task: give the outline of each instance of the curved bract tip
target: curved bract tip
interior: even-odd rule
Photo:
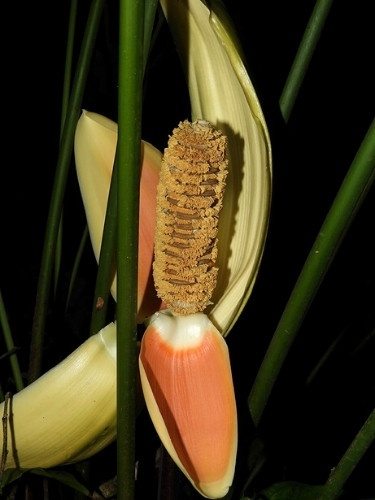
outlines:
[[[115,155],[117,139],[117,124],[105,116],[84,110],[77,124],[75,136],[75,158],[77,174],[88,225],[93,251],[98,262],[99,258],[109,191]],[[142,141],[142,159],[140,185],[139,245],[138,258],[139,262],[138,271],[138,321],[140,322],[160,308],[160,300],[157,298],[153,283],[152,270],[154,236],[156,220],[156,192],[161,162],[161,153],[146,141]],[[111,285],[112,296],[116,299],[116,274]]]
[[[13,396],[8,402],[7,415],[4,415],[5,403],[0,404],[0,414],[6,421],[7,429],[5,447],[7,451],[5,469],[17,467],[24,468],[52,467],[62,464],[80,461],[95,454],[114,440],[116,435],[116,325],[111,323],[82,344],[66,358],[31,384]],[[4,442],[4,424],[0,428],[0,443]]]

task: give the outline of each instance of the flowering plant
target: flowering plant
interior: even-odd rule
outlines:
[[[1,373],[1,491],[6,497],[49,489],[52,496],[70,497],[72,488],[88,497],[120,498],[201,498],[337,498],[366,466],[367,451],[374,438],[374,413],[371,409],[368,385],[357,378],[365,396],[352,404],[362,419],[342,445],[341,454],[321,461],[316,454],[303,474],[298,469],[300,422],[315,426],[319,418],[307,418],[313,407],[324,408],[310,390],[317,383],[322,396],[323,367],[349,334],[333,335],[331,347],[318,335],[320,358],[302,323],[356,211],[372,183],[374,168],[374,126],[369,129],[336,194],[330,189],[331,207],[326,216],[313,197],[320,232],[308,253],[291,227],[299,221],[299,212],[287,202],[313,192],[293,167],[286,183],[279,171],[274,181],[272,163],[282,163],[283,151],[292,166],[295,158],[280,137],[293,138],[295,124],[289,121],[302,76],[328,12],[327,6],[315,9],[279,102],[284,124],[284,134],[278,132],[272,95],[252,84],[249,68],[256,72],[257,53],[248,47],[247,61],[240,43],[255,40],[227,16],[234,6],[200,0],[120,1],[118,6],[95,0],[87,11],[72,0],[69,16],[59,4],[69,27],[60,132],[53,141],[59,152],[55,172],[37,176],[33,169],[29,203],[33,212],[21,211],[24,236],[30,230],[26,221],[45,220],[37,204],[41,193],[51,193],[44,243],[32,233],[19,244],[22,260],[14,252],[9,280],[4,272],[0,312],[5,345]],[[31,249],[37,244],[42,256],[38,278],[32,331],[29,339],[19,313],[25,304],[24,269],[24,248]],[[365,368],[372,341],[365,325],[351,352]],[[299,331],[305,339],[290,367],[290,378],[280,370]],[[279,321],[275,323],[278,298],[292,291]],[[43,141],[44,154],[51,142],[51,128],[42,126],[49,138]],[[303,394],[301,408],[289,394],[298,390]],[[305,461],[313,448],[304,433]],[[82,40],[79,52],[74,49],[74,31]],[[289,277],[298,275],[295,260],[302,268],[293,288]],[[291,456],[277,457],[291,443]],[[309,173],[309,183],[317,182],[321,177]],[[311,473],[322,466],[326,477]],[[24,172],[22,186],[26,186],[29,173]],[[39,136],[26,150],[32,153]],[[340,361],[330,370],[340,373]],[[103,101],[103,87],[111,89]],[[266,123],[264,106],[271,110]],[[18,295],[11,300],[15,282]],[[337,412],[344,427],[344,412]],[[299,143],[292,151],[305,151]],[[296,383],[303,373],[304,384]]]

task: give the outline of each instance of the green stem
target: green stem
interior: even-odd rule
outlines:
[[[61,112],[60,135],[60,141],[64,125],[68,106],[71,82],[74,41],[76,21],[77,11],[77,0],[72,0],[71,3],[68,27],[65,64],[62,99]],[[62,255],[63,227],[63,212],[61,215],[58,234],[56,244],[54,268],[54,294],[56,294],[61,265]]]
[[[143,53],[143,73],[145,73],[146,63],[147,65],[148,56],[151,46],[152,39],[152,35],[154,23],[156,10],[160,0],[145,0],[144,24]]]
[[[58,285],[61,266],[62,256],[63,229],[63,211],[62,211],[57,235],[55,248],[54,265],[54,296],[56,297]]]
[[[5,344],[8,352],[11,352],[15,347],[11,331],[6,312],[6,309],[3,300],[1,290],[0,292],[0,321],[3,333]],[[9,357],[10,362],[15,385],[17,391],[22,390],[24,386],[20,368],[17,356],[14,351]]]
[[[61,131],[60,140],[61,138],[63,129],[66,117],[68,111],[70,90],[71,88],[74,45],[77,12],[78,0],[71,0],[70,13],[69,15],[68,28],[64,74],[62,96],[60,129]]]
[[[255,425],[258,425],[279,372],[307,311],[318,289],[351,222],[373,181],[375,174],[375,121],[373,121],[357,153],[329,211],[309,254],[288,301],[258,372],[249,397],[248,403]]]
[[[325,486],[324,491],[318,500],[333,500],[339,497],[345,483],[348,479],[357,465],[371,445],[375,442],[375,408],[357,434],[347,450],[340,460],[338,464],[331,472]]]
[[[141,109],[142,99],[144,4],[143,0],[120,0],[119,51],[118,136],[118,210],[117,225],[118,229],[117,256],[117,426],[117,466],[118,500],[133,500],[135,488],[134,479],[135,455],[135,404],[137,372],[137,275],[139,200],[139,171],[141,147]]]
[[[78,272],[79,266],[81,262],[82,257],[88,238],[89,234],[87,225],[86,225],[81,237],[81,238],[76,255],[74,261],[70,278],[67,295],[65,306],[65,310],[67,310],[70,300],[74,285]]]
[[[306,380],[306,385],[311,384],[314,379],[322,368],[326,363],[332,353],[334,353],[338,344],[340,343],[346,332],[345,328],[333,341],[326,350],[309,374]]]
[[[116,242],[117,232],[117,156],[116,154],[109,192],[101,245],[98,265],[98,269],[95,287],[90,329],[90,335],[94,335],[104,327],[106,323],[108,304],[110,293],[110,286],[114,275]]]
[[[317,0],[297,52],[279,101],[281,112],[286,123],[289,120],[295,101],[314,51],[318,41],[333,0]]]
[[[99,27],[104,0],[93,0],[90,10],[83,40],[79,59],[77,65],[77,69],[68,108],[61,141],[61,145],[58,158],[48,217],[37,290],[31,341],[28,379],[29,383],[36,379],[40,374],[41,370],[43,341],[50,290],[54,255],[59,226],[66,183],[73,150],[75,130],[81,109],[81,104],[90,64],[91,57],[97,32]]]

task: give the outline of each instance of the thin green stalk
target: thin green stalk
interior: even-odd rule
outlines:
[[[54,296],[56,297],[61,266],[62,256],[62,252],[63,230],[63,211],[61,215],[58,231],[56,242],[55,254],[54,263]]]
[[[335,351],[338,344],[339,344],[346,333],[346,329],[344,329],[331,343],[314,367],[310,372],[306,380],[306,385],[310,385],[322,368],[327,362],[329,358]]]
[[[143,74],[145,71],[148,55],[151,45],[153,28],[154,24],[156,10],[160,0],[145,0],[144,26],[143,57]]]
[[[78,0],[71,0],[70,12],[68,24],[68,29],[66,51],[63,85],[60,128],[60,141],[68,108],[69,97],[72,77],[72,67],[74,43],[75,32],[77,12],[77,6]],[[54,273],[54,293],[56,294],[60,270],[61,266],[62,254],[63,226],[63,213],[61,216],[55,252]]]
[[[94,335],[105,326],[110,292],[110,288],[113,277],[115,262],[115,255],[117,236],[117,155],[116,153],[111,181],[103,230],[103,234],[100,251],[97,276],[96,280],[90,328],[90,335]]]
[[[60,127],[61,133],[60,138],[61,138],[66,116],[68,111],[70,90],[72,81],[72,72],[75,34],[77,13],[78,0],[71,0],[71,3],[69,16],[67,38],[65,62],[62,94],[61,115]]]
[[[91,5],[76,72],[63,131],[57,164],[48,217],[37,290],[31,341],[28,379],[29,383],[36,379],[40,374],[41,370],[43,341],[47,310],[51,286],[52,270],[59,225],[61,217],[63,201],[67,178],[72,156],[75,130],[81,109],[81,105],[94,45],[101,18],[104,0],[93,0]]]
[[[369,342],[370,342],[375,335],[375,327],[364,339],[360,341],[360,342],[354,350],[352,351],[351,356],[355,356],[361,351],[367,347]]]
[[[375,441],[375,409],[374,409],[344,454],[335,468],[333,468],[325,485],[324,491],[318,500],[333,500],[339,497],[342,491],[344,485],[361,459],[362,459],[368,449]]]
[[[140,173],[142,94],[144,18],[144,0],[120,0],[119,48],[118,143],[117,151],[118,155],[118,216],[117,224],[118,230],[117,253],[117,328],[117,468],[118,500],[133,500],[135,491],[134,477],[135,469],[135,409],[137,370],[137,277],[139,190]]]
[[[15,348],[10,326],[8,320],[5,306],[3,300],[1,290],[0,293],[0,321],[3,333],[5,344],[9,353]],[[24,386],[21,372],[20,367],[18,361],[17,355],[14,351],[9,357],[11,368],[16,389],[18,391],[22,390]]]
[[[375,175],[375,121],[373,121],[335,198],[308,256],[281,317],[252,387],[248,402],[250,410],[254,423],[258,425],[273,387],[283,363],[312,301],[352,220],[372,183]]]
[[[303,36],[280,98],[279,102],[282,115],[285,121],[288,121],[308,67],[318,41],[333,0],[317,0]]]
[[[84,249],[88,239],[89,234],[87,225],[86,225],[81,237],[81,238],[75,258],[73,265],[69,283],[66,302],[65,309],[67,309],[69,304],[74,285],[78,273],[79,265],[80,265]]]

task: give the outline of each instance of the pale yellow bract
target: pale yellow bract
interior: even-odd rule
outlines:
[[[268,226],[271,198],[272,167],[270,138],[261,107],[243,62],[233,29],[219,2],[209,2],[210,8],[201,0],[160,0],[181,57],[188,83],[192,112],[192,120],[204,119],[223,131],[228,138],[229,168],[224,206],[220,216],[218,242],[219,251],[217,264],[219,269],[218,281],[212,300],[214,306],[206,312],[224,336],[228,334],[246,304],[254,285],[262,257]]]

